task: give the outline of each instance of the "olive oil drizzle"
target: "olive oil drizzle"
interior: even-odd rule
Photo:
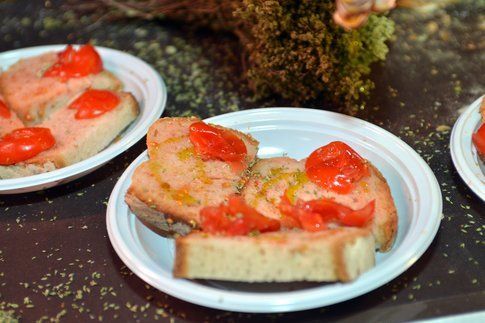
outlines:
[[[148,145],[149,154],[151,157],[153,153],[154,157],[155,157],[158,152],[160,147],[166,144],[174,143],[183,140],[184,138],[188,138],[188,135],[184,135],[182,136],[178,136],[169,138],[159,143],[152,142],[152,143]]]
[[[290,201],[293,205],[296,201],[296,195],[297,193],[309,180],[305,172],[299,171],[298,171],[294,173],[293,172],[294,180],[291,185],[287,188],[286,192],[286,196]]]
[[[205,184],[212,184],[212,179],[208,177],[205,168],[204,164],[200,157],[196,155],[195,151],[193,147],[187,147],[177,152],[177,156],[180,161],[186,161],[193,157],[195,160],[195,169],[197,173],[197,177]]]
[[[161,178],[161,173],[163,173],[163,167],[159,161],[149,161],[149,168],[159,183],[162,190],[178,203],[190,206],[200,204],[200,201],[199,201],[188,193],[187,189],[174,189],[166,182]],[[193,147],[186,147],[176,153],[179,160],[184,162],[189,160],[191,157],[195,158],[195,169],[197,173],[197,178],[201,180],[205,184],[212,184],[212,179],[207,176],[204,164],[200,157],[196,155]],[[161,146],[168,144],[175,143],[189,137],[186,135],[169,138],[158,144],[153,144],[149,147],[150,151],[156,154]]]
[[[296,193],[308,182],[308,178],[304,171],[289,172],[285,172],[283,167],[271,169],[269,175],[263,178],[262,183],[262,188],[257,194],[255,198],[252,202],[252,206],[255,207],[258,205],[259,200],[265,199],[274,204],[276,201],[269,201],[266,195],[267,195],[268,190],[282,180],[286,181],[291,179],[290,186],[287,188],[286,193],[287,198],[294,204],[296,197]]]
[[[163,166],[159,162],[155,161],[149,161],[149,168],[152,174],[154,175],[162,190],[167,194],[174,200],[181,205],[186,205],[191,206],[199,204],[199,201],[189,194],[186,189],[173,189],[170,184],[164,181],[161,177],[161,173],[163,173]]]

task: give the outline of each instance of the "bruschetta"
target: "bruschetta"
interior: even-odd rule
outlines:
[[[71,165],[94,155],[103,149],[111,142],[137,117],[139,110],[137,102],[130,93],[120,92],[122,84],[114,75],[104,69],[102,59],[93,46],[83,45],[76,48],[69,46],[57,53],[51,52],[21,60],[9,67],[7,71],[0,74],[0,179],[6,179],[33,175],[50,171]]]
[[[130,93],[122,92],[115,92],[104,90],[87,90],[76,97],[66,105],[54,112],[43,122],[35,128],[49,129],[55,141],[54,145],[32,157],[19,162],[2,165],[0,160],[0,179],[6,179],[33,175],[57,169],[71,165],[92,156],[102,150],[118,136],[120,132],[124,129],[137,117],[139,110],[137,102]],[[72,108],[73,104],[81,99],[85,93],[91,93],[95,91],[107,94],[116,98],[115,104],[109,111],[105,111],[101,114],[87,118],[79,117],[79,109]],[[2,142],[0,138],[0,151],[2,146]]]
[[[368,162],[369,174],[355,183],[352,191],[345,194],[339,193],[329,189],[325,189],[308,179],[305,169],[305,159],[300,161],[286,157],[277,157],[258,161],[252,169],[250,178],[241,193],[247,203],[264,215],[271,218],[279,219],[283,217],[280,206],[283,197],[293,201],[308,201],[326,199],[355,210],[363,208],[374,200],[374,212],[372,220],[365,226],[371,229],[374,235],[377,247],[381,251],[386,251],[390,249],[395,238],[397,230],[397,213],[389,187],[385,179],[377,169]]]
[[[144,223],[155,231],[166,237],[170,237],[187,234],[192,230],[199,227],[200,221],[199,213],[202,208],[208,205],[217,205],[225,201],[229,195],[237,193],[247,179],[248,169],[255,161],[258,142],[250,136],[237,131],[217,126],[209,125],[214,129],[218,129],[222,133],[239,140],[245,152],[238,165],[231,161],[225,161],[220,158],[209,159],[196,152],[196,147],[191,139],[191,126],[200,124],[200,120],[196,118],[162,118],[151,126],[147,135],[147,143],[149,160],[141,164],[135,171],[125,200],[133,212]]]
[[[121,82],[111,73],[103,68],[101,59],[92,46],[84,45],[77,49],[70,46],[58,53],[50,52],[37,56],[20,60],[11,66],[4,72],[0,74],[0,91],[9,107],[13,110],[26,126],[31,126],[39,124],[52,113],[63,106],[75,96],[89,88],[116,90],[120,90],[122,86]],[[81,68],[72,68],[77,59],[81,62]],[[64,66],[65,71],[61,70]]]

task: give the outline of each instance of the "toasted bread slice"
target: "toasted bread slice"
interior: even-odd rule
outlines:
[[[67,106],[55,112],[44,122],[40,126],[45,127],[50,129],[56,141],[55,146],[24,162],[9,166],[0,166],[0,178],[9,178],[33,175],[63,167],[70,165],[85,159],[94,155],[103,149],[118,136],[120,132],[130,124],[138,115],[139,109],[136,101],[130,93],[120,92],[118,94],[120,98],[120,103],[116,108],[96,118],[79,120],[74,117],[76,110],[68,109]]]
[[[2,117],[0,114],[0,138],[4,135],[16,129],[24,127],[24,125],[20,119],[19,119],[15,113],[15,112],[10,109],[10,116],[8,117]],[[3,102],[8,106],[5,101],[2,95],[0,95],[0,102]]]
[[[200,119],[194,118],[162,118],[152,125],[147,135],[148,153],[150,160],[141,164],[135,171],[132,177],[132,182],[125,199],[133,212],[144,223],[158,233],[167,237],[186,234],[199,225],[199,211],[204,207],[210,205],[218,205],[227,199],[230,194],[236,193],[247,177],[247,171],[234,172],[228,164],[219,160],[204,160],[194,152],[193,146],[189,139],[189,126]],[[228,129],[242,139],[248,149],[245,163],[246,169],[254,162],[257,150],[258,142],[248,135]]]
[[[174,269],[174,277],[197,279],[209,279],[251,282],[329,281],[348,281],[354,279],[375,265],[375,247],[373,237],[369,230],[356,228],[339,228],[318,232],[289,231],[283,232],[264,233],[254,237],[246,236],[237,236],[233,237],[208,235],[204,233],[192,233],[176,240],[176,249]]]
[[[35,125],[40,123],[52,113],[66,104],[74,96],[88,88],[117,90],[121,89],[122,84],[114,75],[107,71],[103,71],[97,74],[87,76],[78,78],[72,78],[65,82],[60,81],[57,77],[42,77],[43,73],[52,65],[57,61],[57,53],[50,52],[45,54],[21,60],[12,66],[6,71],[0,75],[0,92],[9,106],[27,126]]]
[[[358,210],[374,199],[375,205],[374,219],[369,225],[374,235],[377,248],[381,251],[386,251],[390,249],[394,240],[397,229],[397,213],[390,190],[385,179],[375,167],[369,164],[370,176],[362,179],[357,183],[355,188],[350,194],[339,194],[322,188],[309,181],[305,174],[305,160],[298,161],[287,157],[277,157],[258,161],[252,169],[252,175],[241,193],[248,204],[254,207],[262,214],[271,218],[279,219],[281,214],[278,208],[282,196],[287,189],[292,197],[306,201],[323,198],[332,199],[336,202]]]

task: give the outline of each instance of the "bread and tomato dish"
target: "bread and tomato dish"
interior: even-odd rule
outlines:
[[[481,125],[478,129],[472,136],[472,140],[475,147],[477,149],[478,155],[481,159],[481,160],[485,162],[485,98],[483,98],[481,102],[480,108],[479,112],[481,115],[482,124]]]
[[[243,185],[248,175],[247,170],[256,158],[258,142],[249,136],[235,131],[228,132],[237,139],[241,149],[246,152],[243,160],[238,164],[231,164],[219,159],[211,159],[203,160],[196,152],[195,147],[191,142],[189,129],[191,125],[204,124],[197,118],[162,118],[152,125],[147,134],[148,153],[150,160],[140,165],[132,178],[132,184],[126,196],[126,200],[132,210],[144,224],[163,236],[170,237],[187,234],[194,229],[200,227],[200,212],[203,207],[209,205],[217,205],[227,200],[227,196],[238,193],[238,187]]]
[[[85,45],[75,48],[70,45],[60,52],[49,52],[41,55],[20,60],[0,74],[0,179],[7,179],[28,176],[55,170],[79,162],[96,154],[110,144],[139,114],[139,107],[132,94],[122,91],[123,85],[112,73],[104,69],[102,59],[93,46]]]
[[[391,248],[397,232],[397,211],[387,182],[377,168],[358,154],[352,147],[341,141],[330,142],[318,148],[303,160],[281,157],[257,159],[258,142],[249,135],[232,129],[206,123],[196,118],[162,118],[152,125],[147,135],[148,159],[135,169],[125,200],[132,211],[141,222],[164,237],[175,239],[175,259],[173,273],[175,277],[193,279],[210,279],[249,282],[334,281],[351,281],[374,266],[376,250],[386,252]]]

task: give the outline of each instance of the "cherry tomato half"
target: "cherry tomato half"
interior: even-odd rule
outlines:
[[[5,102],[1,99],[0,100],[0,117],[2,118],[9,119],[11,115],[11,113]]]
[[[246,235],[254,231],[261,232],[279,231],[280,227],[280,222],[276,220],[268,218],[260,214],[258,211],[246,204],[243,198],[238,196],[230,196],[228,203],[213,207],[205,207],[200,211],[201,221],[201,226],[203,231],[209,233],[226,235],[230,236],[241,235]]]
[[[347,144],[339,141],[335,141],[323,146],[312,152],[306,161],[305,167],[306,173],[310,180],[324,189],[328,189],[341,194],[348,194],[353,188],[353,184],[357,181],[369,174],[368,166],[365,160]]]
[[[59,53],[57,62],[44,72],[43,77],[59,77],[62,81],[66,81],[71,78],[77,78],[86,76],[90,74],[96,74],[102,71],[103,65],[101,58],[93,46],[87,45],[80,46],[77,50],[70,45],[68,45],[65,50]]]
[[[328,199],[322,199],[307,201],[298,200],[293,206],[284,193],[281,199],[279,209],[283,217],[282,224],[284,227],[291,228],[297,227],[311,232],[323,230],[327,228],[329,223],[333,223],[345,226],[351,226],[364,227],[373,217],[375,206],[374,199],[361,209],[354,210],[348,207]],[[289,217],[293,221],[288,221]]]
[[[119,104],[120,100],[118,96],[111,91],[107,90],[97,90],[91,89],[86,91],[76,99],[70,104],[69,109],[73,109],[77,110],[75,117],[77,119],[90,119],[98,117],[111,110],[115,108]]]
[[[55,145],[55,139],[48,128],[36,127],[31,127],[29,128],[23,128],[17,129],[4,136],[0,140],[0,165],[11,165],[29,159],[50,148]]]
[[[209,125],[201,121],[191,124],[189,131],[189,138],[195,149],[195,151],[205,159],[217,159],[229,163],[234,171],[238,172],[244,170],[244,160],[247,153],[246,146],[242,140],[232,132]]]

